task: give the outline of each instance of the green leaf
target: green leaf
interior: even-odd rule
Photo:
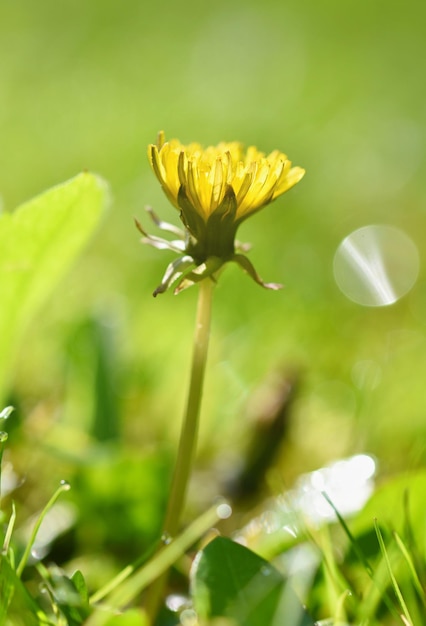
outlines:
[[[81,593],[81,585],[85,584],[81,574],[71,578],[64,574],[60,569],[53,565],[49,567],[47,581],[51,590],[51,598],[52,606],[65,617],[67,626],[80,626],[89,615],[90,609],[87,597],[87,593]]]
[[[82,606],[89,608],[89,596],[86,582],[82,573],[80,570],[76,570],[71,577],[71,580],[80,597]]]
[[[27,326],[85,245],[98,223],[108,198],[107,187],[103,180],[91,173],[84,173],[47,191],[26,203],[13,212],[0,214],[0,383],[0,396],[12,374],[13,359],[17,346]]]
[[[5,555],[1,553],[0,558],[0,626],[4,624],[13,624],[17,626],[37,626],[42,623],[46,623],[41,618],[43,614],[14,571]]]
[[[296,595],[284,577],[269,563],[245,547],[226,538],[218,537],[197,555],[191,575],[191,588],[195,609],[202,618],[225,617],[233,619],[239,624],[246,626],[314,626],[314,622],[305,611]]]

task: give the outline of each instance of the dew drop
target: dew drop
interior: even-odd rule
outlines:
[[[5,443],[7,441],[8,437],[8,433],[4,431],[0,431],[0,444]]]
[[[41,583],[39,587],[40,592],[43,594],[48,594],[49,592],[49,591],[48,587],[46,583]]]
[[[64,491],[69,491],[71,488],[71,486],[69,482],[63,479],[63,480],[60,481],[60,485],[61,487]]]
[[[189,598],[184,595],[175,593],[167,596],[165,602],[168,609],[173,612],[177,612],[181,611],[187,607],[189,603]]]
[[[404,232],[391,226],[383,225],[369,225],[361,228],[353,232],[344,239],[336,251],[333,264],[334,276],[338,286],[347,298],[364,306],[386,306],[394,303],[410,291],[417,279],[419,268],[419,254],[416,245]]]
[[[263,576],[267,576],[271,575],[272,571],[270,567],[268,566],[262,566],[261,570],[260,571]]]
[[[168,545],[172,542],[172,538],[169,533],[165,532],[164,532],[161,537],[161,541],[164,545]]]
[[[197,614],[194,609],[184,609],[180,615],[180,622],[182,626],[197,626],[198,622],[198,619]]]
[[[232,510],[231,506],[227,503],[223,503],[219,504],[216,510],[217,514],[220,519],[228,519],[232,514]]]
[[[34,561],[40,561],[45,555],[45,551],[36,547],[33,547],[31,551],[31,556]]]
[[[8,418],[14,410],[14,407],[12,406],[7,406],[1,411],[0,412],[0,419],[8,419]]]
[[[294,538],[296,539],[298,535],[297,530],[296,528],[289,525],[285,525],[284,527],[283,525],[283,530],[284,530]]]

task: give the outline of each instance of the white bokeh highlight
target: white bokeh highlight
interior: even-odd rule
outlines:
[[[336,283],[345,296],[352,301],[365,306],[387,306],[393,304],[410,291],[417,279],[419,271],[419,255],[418,250],[412,239],[401,230],[391,226],[383,225],[369,225],[361,228],[353,232],[344,239],[337,249],[334,259],[333,267]]]

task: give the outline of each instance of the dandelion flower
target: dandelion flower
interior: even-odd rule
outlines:
[[[163,222],[150,210],[151,215],[157,226],[178,236],[179,240],[169,241],[148,235],[138,223],[145,242],[162,249],[171,249],[184,255],[169,265],[161,284],[153,294],[161,293],[178,280],[177,292],[209,276],[213,277],[226,262],[235,261],[257,282],[267,288],[278,289],[279,285],[263,282],[246,256],[239,253],[242,248],[236,240],[237,229],[243,221],[284,193],[300,181],[305,172],[302,168],[292,166],[286,155],[276,150],[266,155],[252,146],[245,150],[239,142],[222,143],[204,149],[197,143],[183,145],[177,140],[165,141],[164,132],[159,132],[157,143],[148,146],[148,157],[153,170],[169,200],[179,212],[184,228],[184,232]]]

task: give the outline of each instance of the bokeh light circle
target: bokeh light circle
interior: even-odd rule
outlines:
[[[394,303],[407,293],[413,286],[416,281],[419,271],[419,255],[418,250],[412,239],[399,229],[385,225],[368,225],[353,232],[342,241],[335,254],[333,267],[336,283],[346,297],[359,304],[372,307],[379,306],[386,306]]]

